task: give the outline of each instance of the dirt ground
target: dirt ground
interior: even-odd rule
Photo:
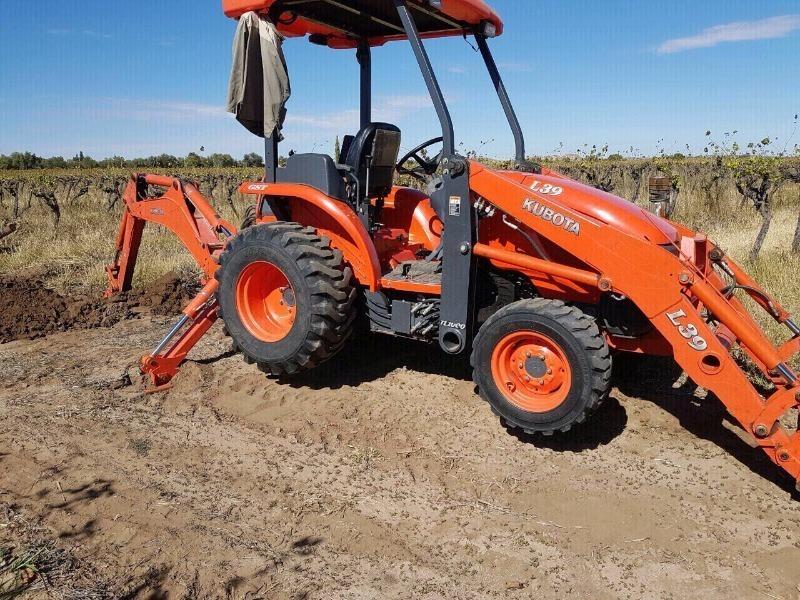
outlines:
[[[0,541],[9,548],[37,542],[61,554],[62,564],[25,594],[33,598],[565,598],[800,598],[800,500],[776,467],[726,429],[719,403],[686,383],[669,363],[626,359],[615,363],[616,390],[591,423],[561,438],[533,439],[507,432],[475,394],[466,368],[421,345],[369,337],[354,340],[340,357],[311,374],[289,381],[274,381],[232,354],[219,324],[198,347],[168,393],[144,394],[135,369],[139,355],[153,346],[175,318],[153,314],[150,302],[136,298],[113,310],[98,304],[85,311],[93,317],[58,321],[73,300],[45,298],[33,283],[27,310],[8,300],[10,287],[1,288],[0,332],[8,342],[0,347]],[[50,317],[37,324],[23,315],[43,308]]]

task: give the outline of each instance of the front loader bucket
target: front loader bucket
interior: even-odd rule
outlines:
[[[783,419],[800,406],[800,379],[790,366],[791,361],[800,351],[800,329],[787,311],[734,262],[704,236],[696,235],[683,237],[680,253],[688,269],[680,274],[692,307],[692,311],[679,308],[667,313],[667,319],[685,340],[688,351],[676,352],[677,361],[697,359],[701,370],[719,382],[712,389],[728,409],[773,461],[787,471],[794,479],[796,488],[800,492],[800,432],[795,418]],[[754,306],[764,310],[777,322],[785,326],[791,338],[781,345],[775,345],[757,323],[743,301],[748,297]],[[752,382],[742,387],[739,381],[748,377],[733,352],[737,347],[739,360],[746,356],[755,365],[768,383],[769,391],[762,394]],[[717,342],[725,348],[725,354],[707,350],[710,346],[694,323],[704,321],[709,325]]]

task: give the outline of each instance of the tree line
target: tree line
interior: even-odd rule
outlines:
[[[29,152],[15,152],[9,155],[0,154],[0,170],[75,169],[116,168],[128,168],[132,169],[149,168],[220,168],[243,167],[264,167],[263,157],[256,153],[245,154],[239,161],[228,154],[213,153],[205,157],[193,152],[184,157],[178,157],[168,154],[139,158],[128,159],[120,156],[97,160],[80,152],[70,159],[59,156],[45,158]]]

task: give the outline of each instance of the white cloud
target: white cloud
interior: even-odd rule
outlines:
[[[298,114],[289,110],[286,119],[287,126],[303,127],[334,132],[355,132],[358,128],[360,116],[360,111],[354,108],[330,113],[318,114]],[[415,111],[433,107],[430,98],[424,95],[409,95],[405,96],[390,96],[379,99],[373,104],[373,117],[374,121],[395,122],[400,121]]]
[[[386,97],[378,101],[373,108],[373,118],[380,121],[390,122],[399,121],[410,114],[418,110],[427,109],[432,107],[432,101],[428,95],[407,95],[405,96],[392,96]]]
[[[791,14],[789,15],[777,16],[755,21],[729,23],[708,28],[696,35],[688,37],[672,39],[664,42],[657,49],[658,54],[670,54],[694,49],[711,47],[724,43],[779,38],[786,36],[800,28],[800,14]]]
[[[103,119],[148,121],[152,120],[177,121],[189,121],[204,118],[223,118],[228,115],[224,106],[185,102],[138,99],[110,98],[100,98],[86,104],[81,108],[94,117]]]
[[[80,34],[84,36],[99,39],[110,39],[114,37],[112,34],[104,32],[99,32],[87,29],[80,31]],[[60,36],[70,36],[76,34],[75,30],[67,28],[50,28],[46,30],[49,35]]]
[[[355,110],[346,110],[333,113],[307,115],[309,114],[295,114],[290,111],[287,113],[286,124],[323,130],[338,131],[348,131],[358,124],[359,118],[359,111]]]
[[[102,39],[110,39],[113,37],[112,34],[102,32],[98,32],[91,30],[83,30],[82,33],[84,36]]]

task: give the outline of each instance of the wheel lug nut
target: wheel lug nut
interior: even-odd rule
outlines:
[[[532,355],[530,351],[529,350],[526,354],[527,359],[528,358],[531,358]]]
[[[547,374],[550,375],[552,374],[552,369],[548,368],[547,370]]]
[[[524,378],[526,382],[530,382],[531,380],[532,379],[528,376],[524,376],[526,377]]]

